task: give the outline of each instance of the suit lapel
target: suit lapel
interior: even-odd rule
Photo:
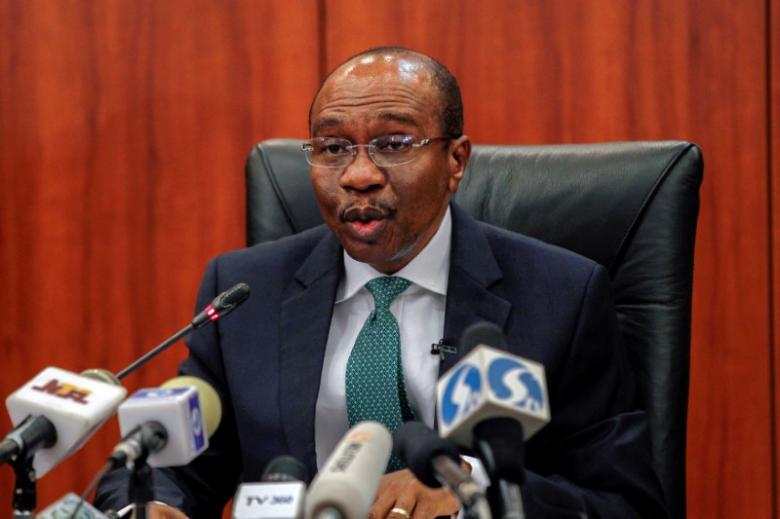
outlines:
[[[501,281],[502,275],[487,238],[477,222],[467,215],[464,211],[452,204],[453,228],[451,259],[445,316],[444,337],[457,344],[464,330],[470,325],[479,321],[488,321],[494,323],[504,331],[512,304],[489,289]],[[454,354],[445,355],[440,362],[439,375],[443,374],[461,359],[467,352],[458,347]]]
[[[335,237],[329,231],[315,248],[296,274],[296,278],[287,290],[282,304],[280,324],[280,390],[282,423],[291,455],[305,463],[311,474],[316,473],[316,456],[314,426],[316,403],[319,390],[321,373],[335,296],[342,269],[341,249]]]

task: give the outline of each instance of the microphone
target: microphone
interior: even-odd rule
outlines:
[[[422,423],[412,421],[401,424],[393,435],[393,453],[402,460],[421,482],[431,488],[437,488],[443,485],[452,491],[463,505],[465,517],[491,518],[491,514],[484,494],[478,485],[466,471],[461,468],[458,447],[453,442],[444,439]]]
[[[376,422],[366,421],[357,424],[349,430],[337,446],[311,484],[306,500],[306,519],[325,519],[365,519],[373,502],[380,481],[390,457],[392,442],[391,435],[384,426]]]
[[[477,452],[492,482],[489,494],[493,503],[500,501],[504,517],[522,517],[522,505],[519,487],[524,481],[524,442],[550,421],[550,413],[543,365],[508,353],[494,347],[505,348],[506,344],[501,330],[491,323],[482,322],[471,326],[464,332],[461,343],[464,350],[474,349],[443,376],[437,384],[438,421],[441,435],[466,448],[472,448]]]
[[[229,289],[221,293],[192,320],[191,324],[196,330],[211,321],[213,321],[225,316],[231,312],[247,299],[250,294],[250,287],[245,283],[238,283]]]
[[[52,468],[81,447],[104,422],[112,415],[117,406],[127,395],[124,387],[97,380],[89,375],[80,375],[58,368],[48,367],[6,398],[6,406],[14,428],[0,445],[0,461],[5,462],[35,453],[33,467],[39,479]]]
[[[245,283],[239,283],[221,293],[203,310],[186,326],[116,374],[116,379],[122,379],[148,361],[175,343],[190,332],[229,314],[250,296],[250,287]]]
[[[138,390],[119,406],[118,412],[122,441],[117,445],[109,458],[109,462],[115,467],[146,461],[150,466],[161,467],[186,465],[208,448],[208,439],[218,427],[222,412],[220,399],[213,387],[201,379],[182,375],[166,382],[161,387]]]
[[[308,476],[305,466],[297,460],[289,456],[279,456],[270,462],[263,474],[260,483],[245,483],[240,486],[233,501],[232,519],[302,519],[306,486],[304,482]]]

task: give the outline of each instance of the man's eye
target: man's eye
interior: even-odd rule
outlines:
[[[328,153],[335,154],[344,153],[346,150],[344,146],[342,145],[334,144],[330,144],[325,148]]]
[[[376,149],[380,152],[394,153],[406,151],[410,149],[414,141],[413,137],[406,135],[392,135],[385,137],[381,137],[375,140]]]
[[[315,148],[316,153],[326,155],[340,155],[349,153],[348,145],[343,143],[333,142],[324,142]]]

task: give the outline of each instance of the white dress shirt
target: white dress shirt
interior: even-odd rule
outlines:
[[[439,368],[439,355],[431,355],[431,344],[439,342],[443,335],[448,277],[449,273],[452,223],[449,207],[438,230],[423,250],[395,275],[409,280],[412,284],[392,301],[389,309],[399,323],[402,363],[407,394],[417,419],[432,427],[434,422],[436,385]],[[344,251],[345,274],[338,287],[324,358],[315,418],[315,437],[318,468],[322,466],[348,429],[345,389],[346,368],[349,356],[359,333],[374,307],[374,298],[364,285],[371,280],[385,275],[367,264],[358,262]]]

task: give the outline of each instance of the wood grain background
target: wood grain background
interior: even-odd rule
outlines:
[[[523,0],[358,2],[343,0],[135,0],[0,0],[0,286],[4,287],[3,323],[0,327],[0,395],[5,396],[48,364],[77,371],[94,365],[118,370],[188,320],[202,269],[210,256],[242,245],[244,237],[243,160],[254,141],[278,136],[305,137],[308,102],[325,72],[350,55],[371,46],[394,44],[415,48],[439,58],[459,77],[464,95],[467,132],[476,143],[545,143],[674,138],[694,141],[704,149],[705,169],[696,261],[688,458],[688,508],[690,517],[777,517],[780,504],[777,477],[779,433],[774,425],[780,411],[778,338],[780,284],[780,10],[777,0]],[[47,504],[69,490],[82,490],[119,434],[113,423],[83,450],[39,482],[40,504]],[[126,380],[130,388],[155,385],[172,375],[184,351],[180,346]],[[0,471],[0,515],[10,516],[11,470]],[[0,431],[10,427],[2,412]]]

